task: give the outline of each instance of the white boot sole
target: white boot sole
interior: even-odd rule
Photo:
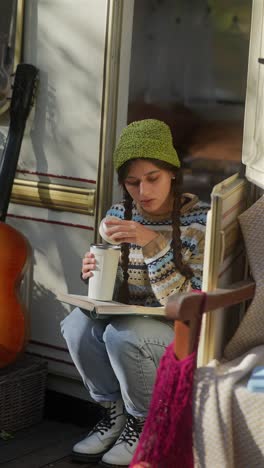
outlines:
[[[100,464],[99,465],[106,468],[127,468],[130,466],[128,465],[124,465],[110,464],[102,461],[98,463]]]
[[[109,448],[106,450],[96,454],[88,454],[72,451],[71,456],[72,461],[82,462],[86,463],[93,462],[99,462],[103,456],[108,450],[109,452]]]

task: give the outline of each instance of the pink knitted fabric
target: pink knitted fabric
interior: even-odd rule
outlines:
[[[192,400],[193,378],[196,365],[196,352],[194,352],[183,360],[179,361],[175,358],[173,342],[167,348],[160,362],[152,399],[147,419],[136,451],[130,466],[135,468],[136,463],[143,467],[146,466],[152,468],[171,468],[175,467],[184,468],[191,468],[195,465],[193,463],[192,440]],[[149,465],[140,464],[146,461]]]
[[[196,369],[198,342],[201,324],[201,319],[200,321],[195,351],[184,359],[179,361],[175,356],[173,342],[167,347],[164,354],[161,359],[158,370],[152,398],[147,418],[135,454],[129,467],[133,468],[193,468],[194,464],[192,446],[192,434],[193,430],[192,423],[192,403],[193,383],[194,373]],[[206,295],[204,293],[204,300],[201,309],[200,319],[202,316],[203,308]]]

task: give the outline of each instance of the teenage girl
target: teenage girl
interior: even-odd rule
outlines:
[[[207,204],[200,202],[195,195],[181,193],[181,179],[179,158],[173,146],[170,128],[164,123],[153,118],[132,123],[123,130],[114,154],[114,164],[118,174],[118,180],[124,191],[124,200],[111,207],[100,227],[101,234],[108,242],[121,244],[120,264],[116,287],[116,299],[125,303],[152,306],[165,305],[170,295],[191,289],[201,289],[206,216],[208,208]],[[62,323],[62,332],[74,363],[92,399],[105,408],[105,415],[86,437],[73,447],[73,459],[87,463],[101,461],[101,465],[108,467],[124,467],[129,465],[137,445],[148,410],[157,368],[162,354],[174,337],[172,324],[164,319],[140,316],[111,316],[107,319],[93,319],[77,307]],[[96,265],[94,255],[88,251],[83,258],[82,269],[82,279],[91,278]]]

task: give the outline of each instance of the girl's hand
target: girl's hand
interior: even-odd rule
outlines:
[[[142,247],[146,245],[158,236],[156,232],[148,228],[137,222],[133,221],[123,220],[115,218],[111,219],[110,217],[103,220],[106,227],[105,232],[108,237],[116,243],[132,243],[138,245]]]
[[[96,266],[96,261],[93,253],[89,252],[86,252],[82,261],[82,277],[84,280],[89,278],[93,276],[92,270],[94,270]]]

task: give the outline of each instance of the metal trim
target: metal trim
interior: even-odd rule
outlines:
[[[118,90],[119,82],[120,54],[120,49],[122,28],[123,0],[108,0],[107,9],[106,37],[105,42],[104,73],[102,103],[101,126],[100,146],[97,185],[98,188],[97,193],[95,217],[95,242],[99,242],[99,225],[102,218],[112,199],[113,175],[113,169],[112,156],[115,145]]]
[[[88,215],[93,216],[95,209],[95,189],[86,189],[77,187],[61,185],[36,181],[23,180],[15,178],[12,189],[11,198],[11,203],[40,207],[52,210],[65,211]]]
[[[25,1],[23,0],[18,0],[17,4],[17,8],[16,29],[15,47],[14,62],[14,71],[16,67],[20,62],[22,51],[23,29],[24,21],[24,13]]]

